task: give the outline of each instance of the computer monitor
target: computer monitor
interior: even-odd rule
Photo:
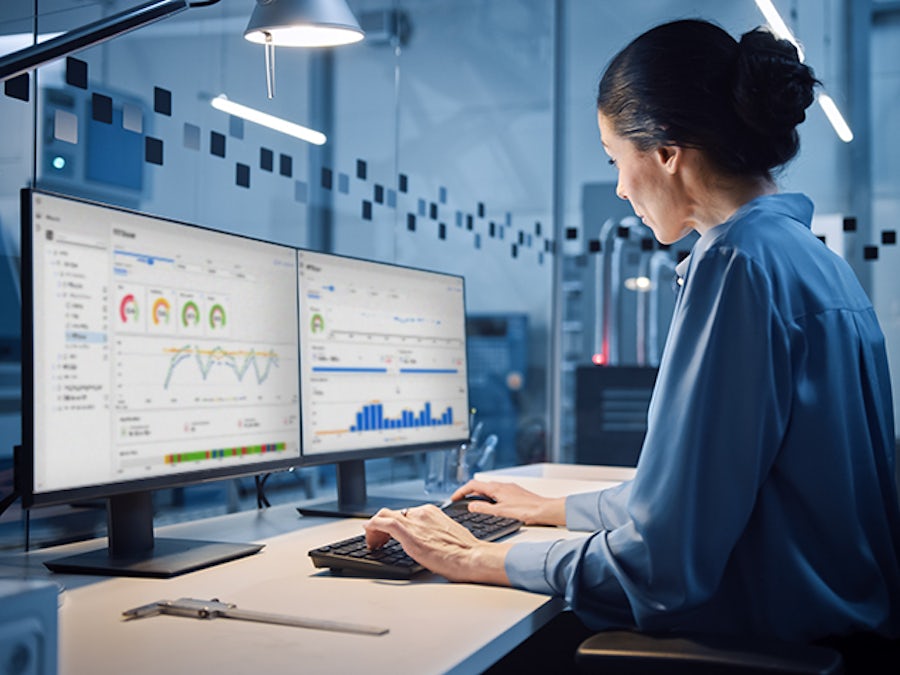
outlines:
[[[167,577],[259,551],[259,545],[154,538],[151,490],[290,468],[299,462],[300,444],[296,249],[41,191],[22,190],[23,385],[23,447],[15,477],[26,508],[107,497],[109,547],[46,563],[53,571]]]
[[[383,506],[397,508],[423,502],[423,496],[408,499],[368,496],[364,460],[406,453],[455,448],[469,437],[469,403],[467,379],[465,301],[464,279],[460,276],[310,251],[298,251],[301,340],[302,464],[335,463],[337,467],[337,501],[301,507],[301,513],[319,515],[370,516]]]

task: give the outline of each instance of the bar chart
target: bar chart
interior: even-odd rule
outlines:
[[[355,423],[349,427],[349,431],[358,432],[391,429],[405,429],[430,426],[444,426],[453,424],[453,408],[449,405],[436,417],[432,415],[431,403],[427,401],[418,412],[403,410],[399,416],[391,418],[385,415],[383,404],[379,402],[374,402],[363,406],[356,414]]]

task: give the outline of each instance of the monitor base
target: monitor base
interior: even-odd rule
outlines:
[[[323,502],[297,507],[298,512],[302,515],[311,516],[370,518],[382,508],[387,508],[393,510],[400,510],[404,508],[410,508],[433,502],[416,497],[403,498],[368,496],[364,502],[343,502],[336,500]]]
[[[44,562],[47,568],[54,572],[115,576],[168,578],[256,553],[263,548],[262,544],[233,543],[157,538],[154,542],[153,549],[144,554],[124,556],[112,556],[108,548],[97,549]]]

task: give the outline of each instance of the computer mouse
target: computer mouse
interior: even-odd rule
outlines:
[[[490,503],[495,503],[495,500],[483,495],[473,493],[464,497],[461,499],[442,505],[444,510],[449,513],[455,513],[467,511],[469,510],[469,504],[472,502],[484,501]]]
[[[466,503],[477,501],[483,501],[491,503],[496,503],[496,501],[489,496],[475,493],[470,494],[465,496],[460,502],[468,504]]]

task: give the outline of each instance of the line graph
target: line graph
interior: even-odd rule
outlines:
[[[271,349],[262,351],[252,349],[227,350],[220,345],[206,350],[198,345],[187,344],[181,347],[166,348],[164,352],[171,355],[164,379],[164,389],[168,389],[175,371],[183,364],[195,364],[201,375],[203,381],[207,380],[211,373],[216,369],[223,369],[233,372],[239,382],[243,382],[248,371],[254,373],[257,385],[264,383],[273,369],[278,367],[279,359],[278,353]]]

